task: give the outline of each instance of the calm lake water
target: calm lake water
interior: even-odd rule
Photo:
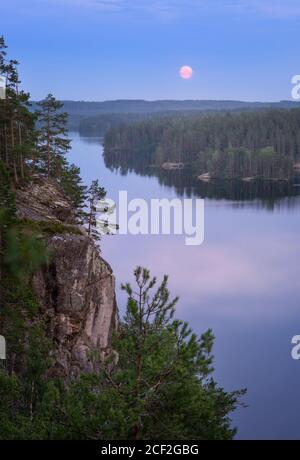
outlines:
[[[132,270],[138,265],[146,266],[156,275],[169,274],[171,294],[180,296],[176,316],[188,321],[198,335],[211,327],[216,337],[214,352],[215,358],[215,379],[228,391],[247,387],[248,392],[244,399],[248,408],[239,408],[233,416],[234,423],[238,428],[238,439],[279,439],[300,438],[300,362],[291,359],[291,338],[300,332],[300,286],[299,277],[300,243],[299,235],[300,225],[300,187],[295,187],[288,190],[289,197],[284,198],[285,190],[261,190],[247,193],[206,189],[192,181],[186,188],[179,178],[172,180],[169,173],[164,177],[147,177],[132,171],[113,171],[105,166],[100,138],[81,138],[77,133],[72,133],[72,149],[70,160],[79,166],[85,183],[98,178],[107,191],[108,198],[116,199],[120,190],[128,190],[128,198],[165,198],[186,197],[194,194],[211,197],[205,199],[205,242],[200,246],[185,246],[183,236],[104,236],[101,245],[103,255],[111,265],[116,276],[119,310],[124,311],[125,299],[119,288],[121,282],[132,281]]]

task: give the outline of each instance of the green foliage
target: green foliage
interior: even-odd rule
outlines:
[[[22,219],[24,220],[19,221],[19,227],[25,232],[30,235],[35,234],[38,238],[43,237],[52,236],[60,234],[71,234],[78,235],[82,234],[81,230],[76,226],[71,225],[53,221],[35,221],[27,219]]]
[[[38,133],[38,147],[40,154],[40,158],[39,160],[41,169],[46,172],[48,176],[59,177],[62,175],[64,167],[64,158],[70,147],[70,141],[67,137],[67,131],[66,127],[67,119],[67,114],[60,111],[63,106],[61,102],[56,100],[52,94],[48,94],[46,98],[38,104],[40,109],[37,113],[38,120],[40,127]]]
[[[73,439],[232,439],[236,430],[232,427],[229,415],[236,407],[244,391],[227,393],[215,383],[212,377],[212,364],[213,358],[211,354],[214,338],[210,330],[198,338],[190,329],[187,324],[174,318],[176,299],[170,299],[166,276],[155,291],[156,278],[151,278],[148,270],[138,267],[135,271],[137,288],[133,289],[128,283],[123,288],[128,294],[127,311],[113,342],[114,353],[100,365],[101,369],[99,375],[83,376],[79,382],[74,382],[69,388],[61,401],[60,418],[66,428],[65,437]]]
[[[12,438],[20,436],[23,429],[23,425],[31,419],[31,413],[37,400],[42,384],[42,375],[49,366],[48,356],[50,348],[46,338],[43,325],[38,315],[38,304],[31,286],[31,277],[41,265],[47,261],[48,254],[42,242],[32,232],[29,236],[21,226],[15,216],[15,205],[11,182],[7,167],[0,163],[0,193],[1,213],[0,226],[1,248],[0,271],[0,333],[5,336],[7,343],[7,359],[0,365],[0,438]]]
[[[68,135],[67,126],[67,113],[62,112],[63,103],[57,101],[53,95],[49,94],[45,99],[38,104],[40,109],[37,113],[37,117],[39,125],[38,138],[38,146],[39,158],[38,165],[40,170],[49,176],[55,177],[62,186],[65,192],[69,197],[80,221],[82,220],[84,214],[83,209],[84,203],[86,196],[86,187],[82,185],[82,181],[80,175],[80,169],[73,164],[70,165],[66,159],[66,155],[70,148],[70,139],[66,136]]]
[[[286,157],[275,152],[273,147],[268,147],[252,152],[247,149],[240,148],[225,150],[224,152],[216,150],[211,156],[208,162],[208,169],[212,174],[214,176],[220,178],[227,178],[231,179],[247,177],[251,176],[259,179],[288,179],[293,177],[293,161],[290,157]]]
[[[51,422],[48,418],[51,407],[55,402],[55,396],[58,391],[57,387],[53,393],[53,383],[47,381],[45,374],[52,361],[48,358],[52,345],[46,337],[44,324],[37,320],[24,328],[26,333],[23,339],[24,347],[10,352],[15,358],[15,360],[10,359],[6,364],[6,368],[0,368],[0,439],[46,439],[51,428]]]
[[[94,180],[90,186],[87,191],[87,199],[89,207],[85,220],[86,220],[88,230],[88,234],[96,240],[100,238],[97,228],[97,203],[105,198],[106,192],[104,188],[100,186],[98,180]]]
[[[7,227],[14,219],[16,209],[14,192],[13,194],[12,190],[12,183],[10,175],[8,169],[0,159],[0,224]]]
[[[67,118],[60,103],[51,94],[39,104],[40,110],[36,116],[29,111],[29,95],[20,91],[16,60],[6,60],[6,47],[3,37],[0,37],[0,72],[7,76],[7,99],[0,102],[0,333],[6,337],[8,347],[6,361],[0,363],[0,439],[231,439],[235,433],[229,417],[230,412],[235,409],[243,392],[227,393],[215,383],[212,377],[212,356],[213,336],[210,330],[198,338],[186,324],[174,318],[177,299],[170,299],[166,276],[156,290],[156,279],[150,277],[149,271],[138,267],[135,272],[137,292],[128,284],[122,287],[128,294],[127,312],[114,338],[113,349],[106,359],[100,349],[91,356],[100,370],[93,375],[83,375],[79,380],[67,382],[51,379],[49,375],[55,354],[55,346],[47,337],[47,325],[44,321],[32,287],[32,277],[41,266],[48,261],[49,255],[43,243],[43,237],[63,233],[79,233],[78,229],[72,226],[49,222],[17,221],[14,188],[34,172],[40,172],[56,178],[71,199],[80,219],[84,218],[91,236],[96,237],[96,204],[107,194],[97,181],[93,181],[88,191],[82,186],[78,167],[67,164],[66,155],[70,147],[66,128]],[[158,154],[162,160],[173,152],[172,130],[161,125],[154,139],[143,125],[141,129],[141,145],[147,142],[149,159],[161,136],[165,139]],[[86,215],[82,210],[86,192],[88,196],[89,210]],[[117,140],[122,143],[128,137],[126,127]],[[180,136],[176,136],[176,156],[180,154]],[[271,152],[262,152],[263,164],[268,161]],[[37,116],[40,130],[34,130]]]
[[[18,62],[15,60],[7,60],[6,55],[6,45],[3,37],[0,37],[0,73],[6,77],[6,98],[0,100],[0,159],[5,162],[6,166],[11,169],[15,182],[18,183],[20,179],[24,180],[29,163],[33,162],[35,157],[33,148],[35,141],[36,134],[34,129],[35,115],[29,111],[30,104],[29,99],[29,94],[19,90],[19,86],[20,82],[18,72]]]
[[[47,252],[44,245],[33,232],[29,235],[24,232],[19,222],[15,216],[16,209],[15,198],[12,188],[12,182],[7,167],[0,160],[0,254],[0,282],[1,282],[3,270],[5,270],[3,277],[6,273],[10,273],[13,278],[18,281],[29,280],[31,276],[39,266],[47,261]]]
[[[140,164],[161,166],[165,162],[183,162],[197,175],[208,172],[219,178],[240,178],[252,176],[265,179],[290,179],[293,175],[293,163],[299,161],[300,149],[300,109],[293,110],[268,110],[253,112],[229,113],[181,116],[177,115],[127,125],[123,124],[110,129],[105,136],[105,152],[106,164],[116,166],[123,166],[125,162],[133,167]]]
[[[29,100],[30,95],[19,90],[20,82],[18,72],[18,62],[14,60],[8,60],[4,38],[0,35],[0,73],[7,78],[6,99],[0,99],[0,162],[3,162],[13,178],[15,184],[25,180],[34,172],[45,173],[49,176],[55,177],[62,186],[69,197],[80,218],[85,198],[85,188],[81,183],[79,168],[68,163],[65,157],[70,147],[70,141],[67,136],[67,114],[62,112],[63,104],[56,100],[54,96],[50,94],[38,104],[39,111],[34,112],[30,111],[31,104]],[[38,130],[34,127],[37,121]],[[0,169],[4,167],[0,165]]]
[[[51,361],[48,357],[53,345],[46,339],[44,323],[31,321],[30,328],[22,328],[23,338],[19,333],[19,341],[26,345],[13,352],[18,356],[18,364],[14,363],[14,370],[22,363],[21,370],[17,375],[0,368],[0,439],[182,439],[232,439],[236,431],[231,425],[230,414],[236,407],[244,391],[228,393],[218,386],[212,377],[212,350],[214,339],[210,329],[199,338],[193,334],[187,324],[174,318],[177,299],[170,299],[166,276],[158,287],[156,279],[150,277],[149,271],[140,267],[134,271],[137,287],[133,289],[128,283],[123,288],[128,294],[127,311],[114,338],[113,350],[107,358],[98,357],[99,372],[89,375],[82,375],[80,379],[71,381],[67,384],[58,380],[49,380],[47,374]]]
[[[32,274],[43,264],[48,261],[47,252],[44,243],[38,239],[35,233],[29,236],[24,234],[17,227],[10,229],[7,235],[4,256],[4,263],[9,271],[11,272],[16,279],[23,280],[29,280]]]
[[[70,199],[73,207],[76,211],[78,220],[82,222],[85,214],[83,209],[85,202],[87,189],[86,186],[82,185],[82,180],[80,176],[80,168],[79,168],[73,164],[70,165],[66,162],[63,167],[60,182],[65,192]]]

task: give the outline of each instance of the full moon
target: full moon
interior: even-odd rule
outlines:
[[[185,66],[187,65],[180,67],[179,73],[181,77],[181,78],[186,79],[190,79],[192,77],[193,73],[193,69],[189,66]]]

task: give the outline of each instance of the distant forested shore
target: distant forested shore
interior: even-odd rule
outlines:
[[[252,112],[228,112],[216,114],[193,116],[170,116],[154,118],[131,124],[122,123],[109,129],[105,135],[105,156],[116,164],[122,157],[130,152],[131,161],[135,158],[137,162],[143,161],[146,165],[159,167],[171,163],[182,164],[200,177],[204,174],[204,178],[255,179],[291,180],[300,164],[300,109],[269,109]]]
[[[77,101],[63,100],[63,111],[68,113],[68,128],[72,131],[77,131],[84,136],[103,136],[107,130],[121,123],[129,124],[139,122],[153,118],[157,118],[169,116],[176,117],[186,116],[197,117],[227,111],[256,111],[268,109],[287,109],[300,108],[300,103],[296,101],[258,102],[254,102],[223,100],[152,100],[154,101],[132,99],[128,100],[123,100],[89,101]],[[32,108],[33,111],[38,109],[38,102],[32,101]]]

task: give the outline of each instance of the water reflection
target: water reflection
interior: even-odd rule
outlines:
[[[232,204],[239,207],[249,205],[254,206],[258,208],[262,207],[271,210],[279,206],[290,207],[299,206],[300,187],[296,186],[300,181],[296,177],[294,182],[282,181],[257,181],[247,182],[236,180],[215,180],[208,182],[201,181],[188,169],[180,170],[166,171],[157,167],[146,166],[148,162],[147,153],[139,156],[130,152],[104,152],[104,158],[105,166],[112,172],[116,172],[122,176],[126,176],[133,172],[138,175],[149,177],[156,177],[160,185],[169,187],[173,189],[178,197],[190,197],[194,196],[217,200],[225,200],[233,202]]]
[[[120,190],[127,190],[130,197],[140,197],[146,199],[156,197],[173,199],[177,196],[195,195],[205,197],[205,243],[196,247],[186,247],[181,236],[146,236],[120,235],[103,238],[101,245],[103,255],[112,265],[116,279],[119,310],[124,311],[125,301],[124,295],[119,288],[121,282],[132,281],[132,269],[139,264],[149,267],[159,278],[165,273],[169,273],[171,293],[180,296],[178,311],[180,317],[189,322],[198,335],[211,326],[216,336],[214,352],[217,381],[229,391],[247,386],[248,392],[245,402],[250,406],[246,409],[239,409],[234,415],[234,421],[239,428],[238,438],[300,438],[299,418],[300,404],[298,396],[300,381],[300,362],[291,360],[291,336],[300,333],[300,288],[298,269],[300,257],[300,238],[299,188],[285,183],[241,184],[242,183],[202,184],[184,172],[172,171],[167,172],[144,168],[141,161],[138,168],[127,165],[122,166],[107,162],[99,138],[79,138],[78,134],[74,134],[70,159],[80,166],[85,184],[98,177],[114,200]]]

